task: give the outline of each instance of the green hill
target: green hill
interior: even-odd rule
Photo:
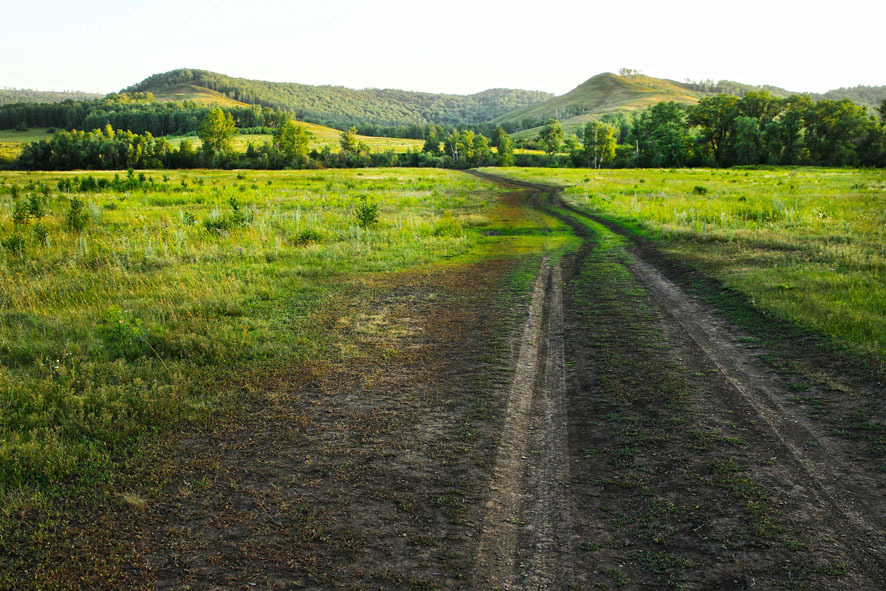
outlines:
[[[575,132],[584,126],[590,119],[610,112],[642,110],[661,101],[672,101],[694,105],[703,94],[677,82],[640,75],[622,76],[610,73],[604,73],[593,77],[569,92],[539,104],[518,109],[494,119],[492,123],[505,124],[517,124],[525,130],[516,133],[515,137],[529,137],[537,134],[539,128],[548,118],[560,119],[567,134]]]
[[[0,90],[0,105],[23,103],[58,103],[69,99],[77,101],[95,99],[101,98],[103,95],[94,93],[71,91],[58,92],[54,91],[42,91],[26,89],[4,88]]]
[[[293,111],[298,119],[335,127],[343,127],[351,124],[385,126],[423,125],[427,123],[450,124],[478,123],[488,121],[515,109],[539,103],[553,97],[551,93],[509,89],[492,89],[470,95],[437,94],[387,89],[370,89],[358,90],[337,86],[313,86],[304,84],[270,82],[235,78],[203,70],[179,69],[170,72],[154,75],[124,90],[124,92],[151,92],[156,97],[168,96],[171,89],[181,89],[199,93],[214,92],[236,101]],[[177,101],[190,99],[185,92],[176,96]]]
[[[527,138],[536,136],[547,119],[554,118],[560,120],[566,133],[576,133],[591,119],[608,113],[637,111],[663,101],[674,101],[679,103],[694,104],[702,97],[714,94],[729,94],[741,97],[751,92],[764,91],[775,97],[784,98],[796,94],[807,94],[814,100],[839,100],[847,98],[872,110],[886,98],[886,86],[861,86],[832,90],[822,94],[793,92],[776,86],[755,86],[727,80],[695,82],[678,82],[636,74],[628,76],[604,73],[593,77],[569,92],[544,102],[514,110],[494,119],[493,123],[513,126],[521,130],[514,133],[515,138]]]

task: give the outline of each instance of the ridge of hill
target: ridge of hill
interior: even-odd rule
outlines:
[[[297,83],[271,82],[236,78],[204,70],[190,69],[180,69],[154,75],[128,88],[122,92],[152,92],[156,98],[168,96],[171,89],[208,89],[235,101],[292,111],[298,119],[335,127],[341,127],[354,124],[384,126],[424,125],[428,123],[449,124],[477,123],[488,121],[515,109],[538,103],[554,97],[551,93],[511,89],[492,89],[469,95],[439,94],[389,89],[368,89],[358,90],[337,86],[315,86]],[[188,96],[181,94],[177,100],[188,100]]]
[[[66,100],[73,100],[78,101],[102,98],[102,94],[77,91],[43,91],[28,89],[6,88],[0,88],[0,105],[20,103],[57,103]]]

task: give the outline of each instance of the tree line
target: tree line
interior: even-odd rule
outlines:
[[[638,114],[617,113],[587,123],[579,134],[566,135],[560,121],[550,119],[535,139],[515,142],[503,127],[497,127],[487,136],[469,128],[448,128],[434,123],[423,127],[425,141],[421,151],[372,153],[359,139],[355,125],[342,132],[339,151],[328,147],[309,150],[311,134],[286,114],[276,115],[272,139],[258,146],[249,143],[244,154],[236,153],[231,144],[239,129],[232,110],[213,108],[207,111],[196,130],[203,143],[197,150],[185,139],[177,148],[161,137],[116,130],[109,124],[93,131],[58,131],[49,139],[26,145],[15,166],[33,170],[160,168],[279,168],[393,166],[425,166],[460,168],[496,165],[602,167],[726,167],[738,165],[800,165],[886,167],[886,100],[882,103],[875,117],[850,100],[813,102],[806,96],[774,98],[764,91],[739,97],[724,95],[711,96],[690,107],[673,102],[661,102]],[[516,146],[542,149],[546,154],[516,154]]]
[[[623,113],[603,117],[598,121],[592,121],[579,133],[565,137],[559,120],[549,120],[536,138],[521,142],[520,146],[544,149],[555,161],[576,166],[637,167],[728,167],[738,165],[792,165],[886,167],[886,99],[875,114],[848,99],[812,101],[808,96],[794,95],[784,98],[773,97],[766,91],[747,93],[743,98],[727,95],[716,95],[701,99],[695,106],[663,101],[631,117]]]
[[[118,130],[127,130],[137,134],[149,133],[154,136],[183,135],[195,132],[212,107],[190,101],[174,102],[157,102],[151,93],[122,93],[108,96],[102,99],[81,101],[67,100],[56,103],[22,103],[0,106],[0,129],[27,129],[33,127],[57,128],[67,130],[81,129],[89,130],[102,128],[107,124]],[[239,128],[251,128],[276,127],[286,114],[274,109],[254,105],[246,107],[221,107],[225,112],[230,113]]]

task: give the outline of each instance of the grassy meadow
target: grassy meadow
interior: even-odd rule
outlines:
[[[491,257],[533,255],[568,238],[568,231],[552,238],[553,218],[499,200],[501,189],[461,173],[441,170],[370,169],[357,171],[151,171],[127,173],[0,173],[0,499],[22,498],[36,491],[56,490],[76,482],[88,483],[109,473],[115,454],[176,421],[206,416],[232,398],[226,392],[245,375],[299,361],[347,357],[349,344],[334,337],[337,326],[316,320],[319,311],[337,306],[347,285],[358,289],[367,274],[398,271],[428,264],[459,264]],[[358,315],[347,322],[356,325],[370,321]]]
[[[781,318],[817,332],[853,352],[886,362],[886,173],[880,170],[810,169],[739,170],[693,169],[687,170],[488,169],[516,179],[565,186],[564,199],[576,208],[612,219],[658,242],[666,252],[679,258],[746,295],[754,305]]]

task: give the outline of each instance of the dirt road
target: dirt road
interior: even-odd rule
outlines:
[[[852,411],[872,413],[871,406],[860,402],[865,395],[842,382],[839,375],[829,376],[830,391],[803,385],[805,398],[828,399],[829,416],[811,415],[800,405],[792,371],[776,371],[762,361],[773,356],[667,277],[617,226],[568,207],[553,188],[481,176],[526,190],[526,199],[550,208],[582,238],[583,245],[554,268],[544,267],[537,285],[509,401],[506,425],[493,478],[490,506],[476,563],[477,580],[502,589],[614,588],[768,589],[880,589],[886,577],[884,561],[884,474],[861,458],[856,441],[834,436],[835,424]],[[553,279],[562,275],[564,294]],[[566,379],[556,370],[566,366]]]

